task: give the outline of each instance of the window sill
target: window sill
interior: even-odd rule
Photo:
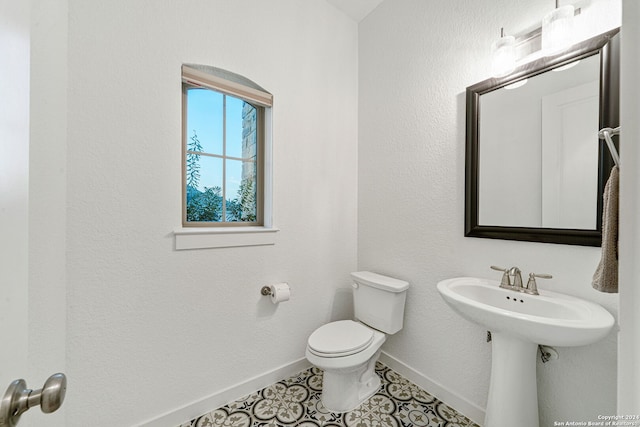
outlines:
[[[175,240],[175,250],[183,250],[213,248],[274,245],[276,236],[279,229],[275,228],[271,228],[256,226],[258,227],[209,228],[189,228],[185,227],[174,230]]]

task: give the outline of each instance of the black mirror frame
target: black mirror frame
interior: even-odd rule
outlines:
[[[599,140],[598,170],[597,223],[596,230],[520,227],[478,225],[479,121],[479,107],[480,95],[484,94],[524,79],[529,78],[577,60],[600,53],[600,99],[599,128],[619,126],[619,79],[620,69],[619,28],[584,41],[556,56],[539,59],[528,64],[523,65],[507,76],[500,78],[491,78],[466,88],[466,141],[465,164],[465,219],[464,236],[473,237],[590,246],[601,246],[602,231],[602,195],[605,183],[614,164],[611,156],[604,142]]]

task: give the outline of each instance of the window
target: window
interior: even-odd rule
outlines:
[[[267,113],[272,103],[272,96],[250,81],[240,76],[216,68],[192,65],[182,65],[183,105],[183,198],[182,226],[208,227],[261,226],[265,224],[265,141]]]

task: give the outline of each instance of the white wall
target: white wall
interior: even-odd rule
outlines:
[[[463,238],[464,183],[465,88],[490,76],[490,44],[498,36],[501,25],[509,33],[532,28],[553,5],[544,0],[470,0],[442,3],[413,0],[396,0],[384,2],[359,25],[359,172],[358,261],[360,269],[370,269],[412,282],[408,298],[404,329],[384,345],[388,353],[460,397],[465,403],[482,411],[486,403],[492,349],[485,341],[485,331],[459,317],[444,304],[436,290],[436,282],[446,278],[465,275],[499,278],[488,265],[520,266],[522,270],[554,274],[554,280],[540,282],[540,288],[556,290],[598,302],[617,316],[618,296],[598,293],[591,288],[591,278],[599,258],[598,248],[470,238]],[[555,420],[595,420],[597,415],[616,412],[616,330],[603,341],[581,348],[559,348],[560,360],[538,366],[541,425],[552,425]],[[591,1],[582,16],[594,34],[620,25],[620,0]]]
[[[638,120],[640,112],[638,76],[640,72],[640,32],[637,24],[640,19],[640,4],[635,0],[623,0],[623,16],[621,74],[621,138],[620,229],[620,314],[620,327],[618,357],[618,414],[640,414],[640,365],[638,361],[640,357],[640,288],[637,281],[640,276],[640,219],[638,215],[640,211],[640,127]]]
[[[356,268],[357,172],[357,25],[323,0],[262,2],[258,0],[224,1],[101,1],[69,0],[55,21],[63,27],[52,44],[62,48],[48,87],[39,71],[37,84],[43,94],[54,95],[59,84],[65,100],[57,117],[68,124],[66,138],[59,138],[60,124],[45,120],[32,127],[40,142],[49,130],[55,135],[50,142],[64,154],[50,153],[59,173],[47,185],[60,191],[65,211],[66,226],[55,211],[53,226],[64,230],[44,233],[44,237],[59,237],[65,242],[49,241],[55,248],[66,247],[66,271],[54,270],[56,280],[66,277],[67,345],[67,426],[132,426],[303,357],[307,337],[319,324],[349,315],[349,302],[338,289],[350,286],[348,273]],[[246,76],[274,94],[275,225],[280,228],[275,246],[174,252],[172,231],[180,225],[181,169],[181,100],[180,69],[181,63],[209,64]],[[293,299],[276,308],[258,293],[262,285],[282,281],[291,283]],[[37,51],[36,63],[45,64],[51,52]],[[48,217],[40,207],[31,218],[46,223]],[[35,239],[41,261],[49,251]],[[41,279],[44,267],[32,274]],[[39,179],[56,169],[50,166]]]

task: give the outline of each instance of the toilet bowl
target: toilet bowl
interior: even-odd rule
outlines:
[[[354,280],[354,304],[356,320],[342,320],[329,323],[318,328],[309,337],[306,350],[306,358],[314,365],[324,371],[321,398],[324,407],[331,412],[339,413],[353,410],[378,391],[381,381],[375,371],[375,366],[386,338],[386,333],[392,334],[401,329],[406,293],[409,283],[369,272],[351,273]]]
[[[384,333],[372,329],[361,323],[349,320],[329,323],[316,330],[309,338],[306,353],[307,359],[314,365],[324,371],[323,378],[322,402],[326,409],[335,413],[350,411],[377,392],[381,382],[375,371],[375,365],[386,337]]]

